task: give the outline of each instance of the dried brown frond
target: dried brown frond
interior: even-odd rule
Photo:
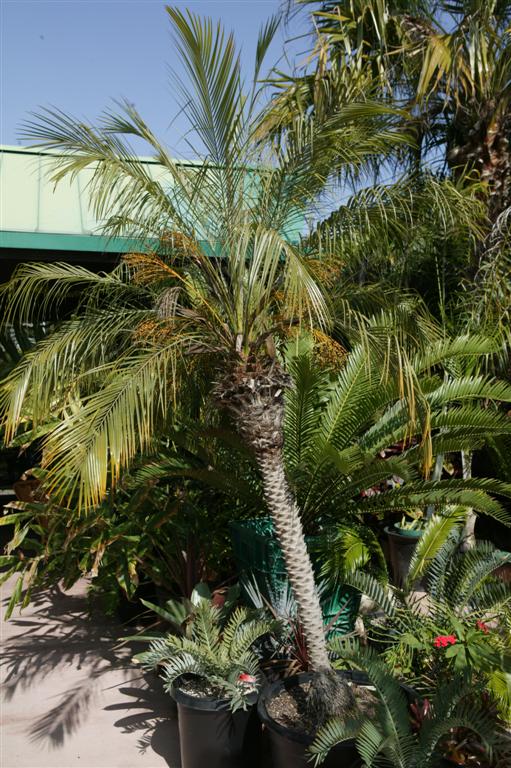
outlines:
[[[180,288],[175,286],[168,288],[162,292],[157,301],[157,311],[159,317],[165,320],[169,320],[175,317],[178,305],[178,300],[180,292]]]

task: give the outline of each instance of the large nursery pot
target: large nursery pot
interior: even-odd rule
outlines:
[[[271,593],[278,594],[286,587],[288,580],[282,551],[273,531],[271,518],[263,517],[244,521],[232,522],[230,526],[235,559],[238,570],[242,578],[255,581],[264,597],[271,602]],[[321,603],[325,624],[331,624],[330,636],[338,634],[342,635],[353,631],[360,604],[360,592],[347,585],[340,585],[335,588],[325,590],[322,596]],[[307,537],[306,541],[311,554],[312,563],[318,579],[322,563],[314,551],[314,545],[319,541],[319,537]],[[250,599],[246,593],[245,598]]]
[[[177,705],[181,759],[181,768],[260,768],[261,728],[256,709],[257,693],[249,696],[247,710],[230,711],[228,700],[221,700],[210,698],[199,698],[180,690],[176,684],[172,690],[172,695]]]
[[[409,572],[411,560],[418,541],[422,534],[422,529],[407,529],[394,525],[385,528],[389,544],[390,557],[394,581],[396,585],[400,587],[404,585]]]
[[[273,768],[311,768],[310,756],[307,751],[313,742],[314,737],[282,725],[274,720],[269,714],[267,707],[269,701],[280,693],[283,689],[290,690],[294,687],[311,679],[311,673],[303,673],[271,684],[262,691],[258,703],[258,714],[268,733],[273,763]],[[321,764],[322,768],[360,768],[361,762],[354,740],[349,740],[332,748],[325,761]],[[367,678],[362,674],[355,672],[339,672],[338,674],[347,680],[360,684],[367,682]]]
[[[268,703],[284,689],[288,690],[311,679],[311,673],[303,673],[268,685],[261,693],[258,703],[258,715],[268,734],[271,750],[273,768],[311,768],[310,755],[307,751],[314,741],[314,737],[282,725],[274,720],[269,714],[267,707]],[[320,768],[361,768],[362,762],[353,739],[337,745],[331,750]],[[370,685],[369,679],[364,673],[356,671],[337,671],[338,675],[345,680],[361,686]],[[413,689],[403,684],[401,687],[410,702],[416,699],[417,695]]]

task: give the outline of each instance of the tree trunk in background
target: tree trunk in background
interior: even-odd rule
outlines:
[[[462,535],[462,539],[460,547],[461,551],[464,552],[474,548],[476,543],[475,534],[475,527],[477,516],[475,512],[471,509],[468,509],[467,515]],[[472,453],[469,451],[462,451],[461,454],[463,479],[466,480],[472,478]]]

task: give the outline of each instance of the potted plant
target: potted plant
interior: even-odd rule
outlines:
[[[286,470],[284,422],[285,398],[293,387],[282,352],[292,328],[307,328],[323,337],[335,326],[323,281],[315,277],[321,250],[300,239],[301,227],[331,184],[356,165],[361,170],[383,145],[403,144],[402,130],[389,131],[402,117],[366,100],[324,125],[306,116],[288,126],[278,143],[264,144],[259,97],[262,61],[278,26],[275,18],[269,21],[259,37],[252,90],[244,90],[244,77],[233,39],[220,26],[174,8],[167,8],[186,75],[176,80],[202,164],[175,162],[130,102],[107,114],[94,127],[51,108],[32,118],[24,135],[41,149],[57,150],[50,172],[55,182],[85,170],[92,172],[91,209],[107,235],[126,236],[136,248],[107,276],[66,263],[31,264],[19,267],[5,292],[5,322],[21,325],[36,316],[45,321],[76,290],[77,314],[57,326],[43,346],[38,344],[8,376],[2,393],[0,415],[8,442],[17,434],[27,411],[36,425],[52,406],[57,422],[45,438],[45,467],[48,472],[47,488],[67,503],[74,492],[78,497],[77,510],[94,509],[116,484],[122,472],[140,451],[153,450],[158,435],[167,434],[171,422],[187,405],[190,386],[201,379],[200,392],[229,413],[245,445],[253,452],[299,611],[313,670],[317,672],[316,697],[323,699],[325,716],[330,713],[329,689],[340,685],[331,671],[314,571],[304,539],[300,505]],[[342,440],[333,418],[331,461],[346,468],[345,483],[362,455],[351,449],[350,429]],[[390,402],[391,370],[402,372],[402,354],[382,344],[385,377],[376,376],[380,409]],[[342,374],[358,395],[370,375],[365,345],[359,345]],[[149,147],[159,173],[150,176],[131,148],[133,137],[141,138]],[[358,399],[338,409],[349,415],[361,411]],[[328,219],[314,232],[329,240],[332,225]],[[432,367],[440,353],[437,346],[417,373]],[[460,346],[449,349],[443,342],[441,358],[459,355]],[[400,416],[408,423],[409,402],[402,403]],[[376,449],[374,432],[361,453]],[[342,488],[336,495],[352,500]]]
[[[262,680],[258,656],[253,649],[254,644],[272,630],[272,623],[261,618],[252,618],[246,608],[238,607],[229,612],[207,599],[199,599],[184,623],[183,635],[171,634],[152,640],[148,650],[135,656],[135,660],[148,669],[160,669],[165,687],[177,703],[182,768],[259,768],[260,728],[255,707]]]
[[[388,667],[401,676],[408,676],[419,682],[422,690],[431,691],[432,682],[452,680],[457,673],[478,676],[503,719],[508,721],[511,717],[511,694],[509,666],[511,655],[511,640],[508,629],[510,618],[511,588],[494,577],[495,569],[511,560],[511,555],[500,552],[489,542],[477,542],[475,548],[465,553],[459,549],[463,539],[464,511],[453,509],[449,516],[433,516],[428,522],[414,552],[407,582],[402,589],[384,587],[369,573],[358,573],[350,581],[379,606],[380,614],[365,619],[365,634],[370,646],[377,648]],[[422,576],[427,584],[427,593],[419,597],[414,591],[414,583]],[[341,646],[335,639],[331,644],[333,652],[340,652]]]
[[[422,535],[426,520],[422,510],[418,508],[414,508],[405,512],[399,522],[385,528],[389,544],[389,550],[392,570],[394,580],[397,586],[402,586],[405,582],[408,575],[411,560],[418,540]]]
[[[307,755],[315,758],[315,765],[329,765],[327,758],[342,746],[351,747],[359,756],[356,762],[346,764],[367,768],[374,766],[384,768],[437,768],[441,766],[468,765],[487,768],[494,763],[491,756],[505,760],[510,746],[509,739],[495,713],[486,703],[484,697],[484,686],[462,674],[458,674],[449,681],[440,681],[432,697],[410,700],[411,689],[405,689],[375,652],[347,653],[351,661],[364,669],[373,688],[375,703],[370,721],[358,712],[346,720],[335,719],[320,729]],[[345,764],[338,761],[337,766]],[[471,751],[467,753],[467,744]]]
[[[311,764],[310,750],[314,743],[319,723],[312,717],[309,703],[310,687],[312,677],[311,673],[302,673],[273,683],[265,688],[259,697],[258,706],[259,716],[269,736],[273,764],[274,768],[308,768]],[[336,673],[344,683],[348,694],[344,702],[337,707],[339,711],[344,708],[345,716],[348,721],[354,718],[371,719],[376,701],[366,676],[355,671],[340,671]],[[355,744],[353,740],[334,747],[325,757],[324,768],[350,768],[360,765]]]

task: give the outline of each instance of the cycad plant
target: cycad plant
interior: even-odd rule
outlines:
[[[229,702],[232,711],[247,708],[247,698],[259,690],[262,680],[260,673],[260,660],[253,648],[254,644],[272,630],[272,622],[259,618],[250,617],[248,608],[236,607],[229,617],[225,615],[225,610],[215,605],[209,599],[199,599],[186,619],[184,635],[170,634],[152,641],[148,650],[135,656],[135,660],[148,669],[161,668],[167,692],[171,692],[175,683],[180,679],[180,686],[186,686],[189,675],[199,684],[199,693]]]
[[[299,609],[314,671],[330,671],[314,577],[304,540],[299,511],[284,471],[283,450],[284,394],[290,383],[279,352],[282,344],[300,325],[329,329],[329,308],[314,273],[317,255],[300,249],[297,233],[331,179],[341,179],[347,170],[362,172],[369,160],[406,140],[393,126],[394,113],[373,102],[351,103],[322,125],[303,115],[278,145],[266,149],[257,138],[259,90],[257,83],[264,55],[277,26],[273,19],[264,27],[257,45],[253,89],[244,89],[240,60],[232,38],[209,20],[168,8],[186,78],[176,80],[200,164],[174,162],[132,105],[120,104],[120,113],[106,111],[95,128],[54,109],[43,112],[27,127],[27,137],[56,152],[52,179],[57,182],[87,169],[93,209],[108,234],[128,236],[134,249],[112,273],[98,276],[83,268],[62,264],[30,264],[19,269],[5,291],[5,322],[32,320],[74,301],[75,313],[28,353],[3,384],[1,403],[2,418],[9,441],[28,415],[35,426],[54,412],[61,420],[44,442],[48,494],[82,510],[98,504],[137,452],[151,449],[155,434],[169,428],[175,408],[185,409],[188,378],[206,376],[211,397],[230,412],[243,439],[255,453],[265,493]],[[150,174],[131,149],[129,138],[145,140],[158,164],[158,172]]]
[[[408,372],[414,387],[406,392],[407,383],[398,377],[385,377],[385,358],[376,350],[367,351],[363,344],[358,344],[349,352],[339,373],[333,375],[306,354],[295,356],[288,365],[296,385],[288,392],[285,426],[285,453],[290,481],[298,498],[302,518],[309,533],[318,532],[318,527],[359,517],[365,513],[398,515],[416,507],[440,509],[447,504],[471,506],[471,498],[477,511],[495,516],[504,522],[508,520],[507,511],[492,494],[509,495],[511,488],[508,484],[484,478],[458,479],[430,479],[429,474],[435,455],[478,447],[491,437],[508,434],[511,428],[509,419],[499,406],[500,402],[511,402],[511,389],[508,384],[484,375],[458,375],[444,381],[443,367],[455,370],[460,361],[479,357],[493,347],[485,338],[462,336],[450,340],[440,337],[431,341],[426,351],[408,348]],[[485,398],[488,407],[482,412],[477,402]]]
[[[401,353],[407,358],[406,376],[386,376],[387,358],[380,350],[390,331],[381,315],[367,322],[368,343],[355,341],[349,353],[331,340],[312,347],[310,338],[286,344],[286,369],[292,383],[285,396],[284,437],[283,452],[287,478],[298,505],[305,534],[312,536],[334,527],[348,526],[352,535],[361,544],[356,520],[363,521],[365,514],[398,516],[415,508],[441,510],[447,505],[472,507],[505,523],[510,522],[501,498],[511,495],[510,484],[489,478],[449,479],[431,478],[430,471],[436,456],[480,448],[485,442],[511,433],[511,423],[501,405],[511,402],[511,386],[483,373],[471,375],[460,372],[464,361],[483,358],[495,348],[493,342],[485,337],[461,336],[450,339],[430,334],[429,349],[421,350],[422,344],[400,342]],[[203,423],[187,428],[186,441],[176,445],[175,452],[149,460],[138,476],[140,481],[156,482],[178,477],[197,479],[243,502],[243,516],[260,514],[263,499],[248,460],[244,470],[245,485],[235,472],[229,472],[229,462],[239,463],[245,455],[243,446],[228,429],[217,430]],[[349,543],[340,541],[347,533],[343,527],[335,553],[328,541],[331,563]],[[227,462],[218,453],[228,447]],[[447,381],[443,372],[447,367],[453,374]],[[478,402],[484,400],[487,406],[483,412]]]
[[[320,730],[310,750],[317,766],[323,761],[334,746],[349,739],[355,739],[364,768],[438,768],[444,764],[443,757],[452,757],[455,762],[466,759],[468,746],[470,763],[461,764],[504,766],[509,755],[509,739],[506,746],[505,732],[484,700],[484,689],[476,684],[469,676],[458,674],[448,681],[437,681],[437,688],[431,698],[410,702],[399,682],[375,653],[347,653],[351,664],[363,670],[374,688],[377,699],[374,718],[361,720],[354,717],[351,721],[332,720]]]
[[[403,589],[384,588],[369,574],[358,574],[347,578],[372,599],[382,609],[384,617],[368,621],[366,629],[369,642],[379,649],[389,667],[409,680],[426,695],[431,695],[440,679],[448,679],[454,675],[469,671],[473,678],[482,682],[505,719],[509,720],[511,713],[511,648],[507,624],[511,602],[511,587],[494,575],[498,566],[511,562],[511,555],[497,550],[488,542],[478,542],[475,547],[467,552],[460,551],[459,546],[463,536],[463,510],[453,508],[431,519],[417,545],[411,564],[408,580]],[[427,585],[427,594],[416,594],[416,583],[421,576]]]

